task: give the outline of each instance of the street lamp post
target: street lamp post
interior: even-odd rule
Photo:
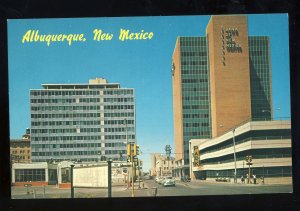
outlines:
[[[235,136],[234,132],[235,134],[235,129],[233,129],[232,133],[233,131],[233,141],[234,155],[234,163],[235,167],[234,172],[234,183],[237,183],[237,172],[236,159],[236,155],[235,140]]]

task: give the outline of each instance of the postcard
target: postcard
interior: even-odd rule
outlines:
[[[236,15],[135,17],[93,18],[8,19],[8,60],[10,129],[11,191],[12,199],[140,197],[222,195],[281,193],[292,193],[292,147],[290,99],[288,14]]]

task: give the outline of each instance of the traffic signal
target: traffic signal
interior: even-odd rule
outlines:
[[[131,144],[127,144],[127,156],[131,156]]]
[[[139,146],[140,145],[134,144],[134,154],[133,152],[134,156],[139,155]]]
[[[141,159],[140,161],[140,165],[141,167],[143,163]]]

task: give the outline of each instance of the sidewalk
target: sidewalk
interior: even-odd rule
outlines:
[[[193,180],[190,182],[182,182],[180,181],[176,182],[176,185],[184,186],[192,188],[194,188],[198,187],[202,184],[211,184],[218,185],[235,186],[257,186],[270,185],[272,184],[268,184],[256,183],[257,184],[251,183],[252,184],[237,182],[239,183],[234,183],[233,181],[229,182],[218,182],[210,180]]]

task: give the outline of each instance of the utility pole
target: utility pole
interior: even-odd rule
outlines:
[[[112,180],[111,167],[112,162],[110,159],[107,161],[108,165],[108,198],[111,198],[112,196],[112,187],[111,178]]]

